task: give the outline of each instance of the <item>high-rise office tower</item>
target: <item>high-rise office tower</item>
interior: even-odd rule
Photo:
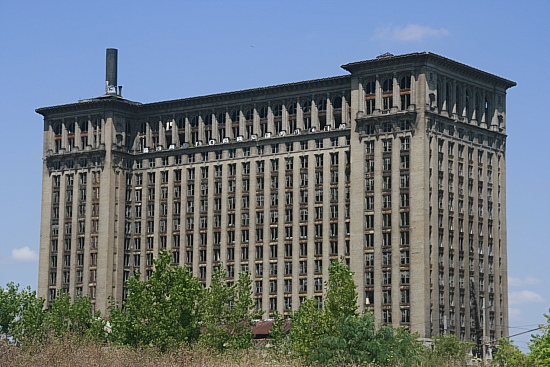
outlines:
[[[100,97],[36,110],[44,117],[44,154],[39,293],[50,301],[60,288],[74,296],[89,295],[97,308],[105,312],[109,296],[121,302],[127,293],[123,283],[137,270],[146,279],[153,270],[153,260],[161,250],[171,252],[174,265],[187,265],[201,282],[209,285],[214,269],[222,264],[231,282],[242,272],[250,272],[258,309],[287,313],[296,309],[306,297],[317,297],[321,308],[330,261],[343,258],[355,275],[360,309],[372,309],[378,322],[407,327],[425,337],[449,332],[468,339],[481,330],[492,339],[508,334],[507,294],[505,145],[506,141],[506,90],[516,83],[429,52],[396,56],[386,54],[373,59],[344,65],[347,75],[233,92],[145,104],[125,100],[117,84],[116,49],[107,50],[106,94]]]

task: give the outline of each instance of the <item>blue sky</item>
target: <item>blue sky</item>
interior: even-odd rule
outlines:
[[[545,231],[550,207],[550,117],[543,110],[548,103],[550,52],[550,1],[415,1],[374,2],[370,1],[131,1],[57,2],[0,0],[0,128],[7,133],[0,134],[0,286],[10,281],[37,288],[42,158],[42,118],[33,111],[39,107],[69,103],[103,94],[105,73],[105,47],[119,48],[118,81],[126,98],[142,103],[229,91],[345,74],[339,65],[372,58],[384,52],[396,54],[421,51],[430,51],[517,82],[518,86],[509,90],[507,104],[507,186],[509,289],[511,335],[534,327],[544,321],[542,314],[550,308],[550,238]],[[523,350],[529,338],[528,334],[514,339]]]

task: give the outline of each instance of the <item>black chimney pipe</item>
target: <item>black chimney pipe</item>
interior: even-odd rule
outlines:
[[[115,92],[116,94],[117,80],[117,64],[118,50],[113,48],[106,48],[106,86],[108,90],[110,86],[115,87]]]

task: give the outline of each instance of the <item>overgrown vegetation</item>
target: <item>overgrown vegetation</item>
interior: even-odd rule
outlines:
[[[322,309],[315,298],[307,299],[291,317],[292,326],[288,334],[284,332],[285,319],[281,314],[275,313],[269,344],[254,344],[252,331],[253,321],[262,315],[254,309],[250,277],[245,273],[240,274],[238,281],[229,285],[222,270],[214,274],[210,287],[204,288],[186,268],[172,267],[169,253],[162,253],[155,261],[155,270],[147,281],[140,280],[139,274],[127,281],[128,297],[123,305],[111,303],[109,322],[101,318],[99,312],[91,312],[92,304],[88,298],[77,298],[72,304],[68,294],[60,294],[48,308],[44,308],[44,301],[28,288],[22,289],[10,282],[0,295],[0,361],[14,366],[85,365],[188,366],[277,365],[295,366],[312,365],[343,366],[464,366],[474,345],[450,335],[434,338],[430,349],[417,342],[417,336],[405,330],[375,324],[373,313],[357,311],[357,295],[352,273],[344,263],[336,261],[331,264]],[[502,366],[550,366],[550,316],[545,315],[549,324],[541,326],[542,333],[532,338],[529,355],[525,355],[507,339],[500,339],[492,365]]]

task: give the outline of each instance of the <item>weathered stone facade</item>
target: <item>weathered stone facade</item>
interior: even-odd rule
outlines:
[[[475,329],[469,300],[472,284],[486,335],[492,339],[508,334],[505,182],[506,90],[515,83],[431,53],[415,53],[398,56],[388,55],[343,66],[349,75],[235,92],[141,105],[122,98],[114,80],[103,97],[36,110],[44,116],[44,155],[39,294],[51,300],[59,288],[73,295],[90,295],[97,308],[105,312],[109,296],[120,302],[125,296],[124,281],[137,270],[146,278],[152,270],[152,259],[163,249],[172,253],[174,264],[187,265],[204,284],[209,284],[214,269],[222,264],[232,282],[241,270],[251,273],[255,299],[266,315],[275,310],[289,314],[307,297],[318,297],[320,306],[330,261],[343,257],[355,274],[360,309],[372,309],[378,322],[407,327],[425,337],[451,332],[470,339]]]

